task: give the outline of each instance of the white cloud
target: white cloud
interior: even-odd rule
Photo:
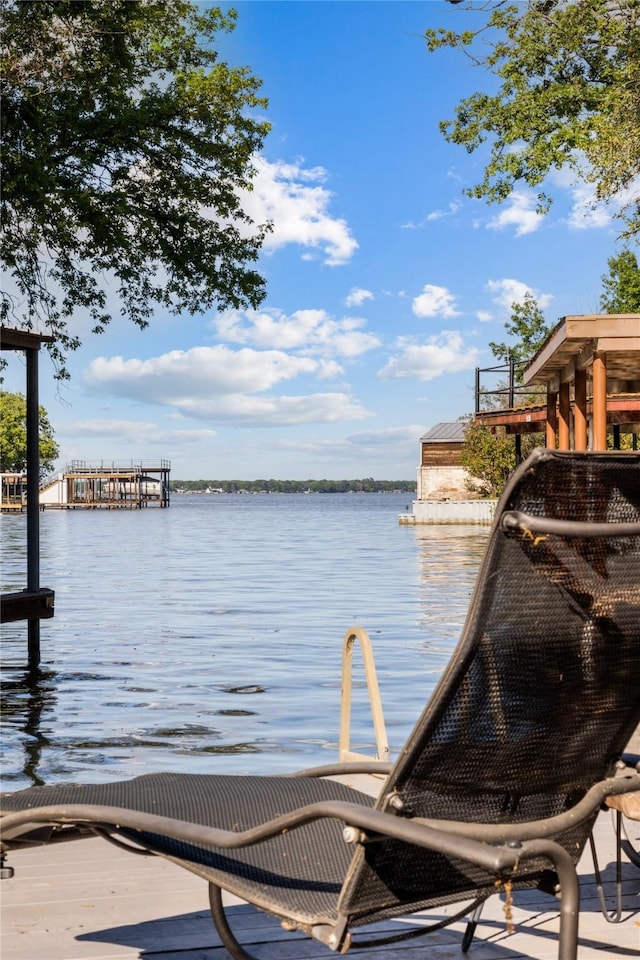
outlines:
[[[57,432],[63,438],[81,437],[116,438],[128,442],[139,443],[160,442],[164,444],[200,443],[216,437],[216,431],[211,429],[193,429],[169,430],[163,429],[153,422],[141,421],[133,421],[96,418],[92,419],[72,421],[61,425]]]
[[[489,229],[501,230],[507,227],[515,226],[515,236],[522,236],[534,232],[541,226],[544,216],[535,211],[536,199],[534,195],[520,191],[514,191],[505,203],[511,204],[503,208],[487,225]]]
[[[255,351],[247,348],[234,351],[225,346],[196,347],[186,351],[176,350],[148,360],[98,357],[84,371],[84,382],[97,389],[155,403],[171,405],[176,403],[186,389],[191,393],[205,396],[243,391],[260,392],[304,373],[314,373],[318,368],[318,362],[310,358],[292,356],[281,351]]]
[[[276,449],[284,451],[294,451],[304,459],[325,460],[332,463],[342,461],[357,462],[362,466],[364,459],[378,461],[387,465],[392,457],[395,463],[402,458],[408,459],[412,465],[418,452],[418,441],[425,431],[425,425],[411,425],[358,432],[344,437],[336,437],[328,439],[315,439],[310,441],[285,439],[277,441],[274,445]]]
[[[365,431],[348,436],[346,440],[351,446],[366,448],[372,450],[380,448],[384,451],[392,448],[411,446],[413,449],[424,432],[424,425],[410,425],[412,426],[393,427],[376,430]]]
[[[513,303],[522,303],[527,295],[533,295],[541,309],[545,309],[554,297],[550,294],[543,294],[538,292],[528,284],[512,278],[505,278],[500,280],[491,280],[486,283],[486,290],[495,295],[492,298],[494,303],[504,310],[510,310]]]
[[[345,299],[344,303],[348,307],[359,306],[366,301],[375,299],[374,295],[371,291],[357,287],[352,289]]]
[[[478,350],[474,348],[465,348],[462,337],[458,331],[443,331],[440,335],[431,337],[426,343],[418,344],[404,338],[399,341],[400,353],[389,360],[385,367],[378,372],[379,379],[396,379],[413,378],[423,381],[428,381],[446,373],[453,373],[474,368],[478,361]]]
[[[430,222],[454,215],[460,209],[461,205],[460,201],[453,201],[448,204],[448,206],[446,210],[439,209],[431,212],[425,218],[427,222]]]
[[[568,193],[570,197],[571,209],[566,221],[571,230],[606,229],[621,210],[640,199],[640,176],[632,183],[607,202],[597,200],[595,184],[589,182],[585,179],[589,174],[589,168],[585,161],[582,177],[578,178],[574,172],[567,168],[552,172],[550,179],[555,186]]]
[[[477,319],[481,322],[489,322],[493,319],[493,315],[490,311],[482,310],[477,310],[476,315]]]
[[[454,317],[459,315],[460,311],[456,310],[454,305],[456,298],[447,288],[427,283],[423,288],[423,292],[412,300],[412,312],[419,317]]]
[[[571,192],[573,203],[567,222],[571,229],[578,230],[607,227],[611,223],[612,217],[612,211],[610,206],[601,202],[597,202],[594,185],[587,183],[581,183],[574,186]]]
[[[336,319],[321,309],[301,309],[288,316],[278,309],[268,308],[263,310],[227,311],[214,320],[214,326],[219,337],[231,342],[252,344],[257,347],[281,350],[303,350],[307,353],[320,353],[326,356],[336,355],[344,357],[358,356],[380,345],[379,337],[362,330],[366,320],[350,317]]]
[[[219,423],[229,423],[264,427],[271,426],[342,422],[367,418],[373,415],[346,393],[326,393],[297,396],[287,396],[236,394],[207,398],[183,398],[180,404],[181,412],[196,419],[213,420]]]
[[[447,209],[437,209],[429,213],[421,221],[410,221],[402,225],[404,229],[419,229],[423,227],[428,223],[432,222],[455,215],[461,207],[461,201],[453,201],[448,204]]]
[[[296,396],[269,395],[265,392],[297,376],[308,375],[323,379],[341,372],[341,368],[331,360],[293,356],[278,350],[257,351],[247,348],[234,351],[225,346],[193,348],[187,351],[175,351],[147,360],[99,357],[86,368],[84,379],[87,386],[97,391],[150,404],[172,408],[184,417],[228,423],[239,423],[260,426],[355,420],[370,416],[369,411],[346,393],[318,393]]]
[[[601,229],[609,226],[618,212],[624,208],[640,199],[640,177],[627,188],[621,191],[615,198],[608,202],[598,201],[596,196],[595,185],[582,181],[575,181],[568,184],[572,199],[572,207],[566,222],[572,230]]]
[[[253,182],[253,189],[243,194],[243,208],[258,223],[273,221],[273,231],[267,235],[262,250],[270,252],[292,243],[321,252],[326,265],[335,266],[346,263],[353,255],[358,247],[345,220],[330,215],[329,208],[333,195],[323,184],[326,178],[326,171],[320,167],[305,169],[301,163],[289,164],[279,161],[271,163],[263,157],[257,157],[254,161],[257,173]]]

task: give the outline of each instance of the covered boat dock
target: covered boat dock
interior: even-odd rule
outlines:
[[[614,448],[620,446],[622,434],[631,434],[631,448],[637,449],[640,430],[640,314],[566,315],[557,324],[543,345],[522,372],[522,388],[544,389],[545,402],[510,406],[500,409],[476,411],[476,419],[489,427],[503,427],[507,433],[519,435],[532,432],[544,432],[547,448],[606,451],[610,434]]]

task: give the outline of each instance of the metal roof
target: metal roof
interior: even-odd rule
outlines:
[[[428,430],[421,438],[421,442],[464,442],[464,432],[466,424],[462,421],[454,422],[442,422],[438,423]]]

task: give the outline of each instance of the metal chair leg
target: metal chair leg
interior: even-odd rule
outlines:
[[[622,844],[622,812],[615,810],[616,854],[615,899],[615,908],[609,912],[606,902],[593,833],[591,833],[589,839],[594,867],[594,874],[601,911],[604,918],[610,923],[617,923],[622,921],[622,866],[621,862]]]
[[[234,960],[257,960],[252,955],[246,952],[236,939],[228,924],[222,901],[222,892],[220,888],[214,884],[209,883],[209,901],[212,918],[217,932],[223,945],[233,959]]]
[[[466,953],[471,945],[484,905],[484,901],[476,907],[467,923],[467,925],[461,943],[461,949],[463,953]]]

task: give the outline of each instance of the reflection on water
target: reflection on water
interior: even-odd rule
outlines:
[[[334,760],[337,748],[342,636],[350,625],[361,624],[372,636],[391,748],[401,745],[445,665],[460,631],[487,536],[484,527],[399,527],[396,516],[405,509],[405,495],[176,496],[169,511],[45,512],[41,518],[41,582],[56,590],[56,616],[42,624],[42,670],[25,673],[26,625],[3,625],[3,781],[8,790],[39,782],[111,780],[160,769],[202,772],[278,772]],[[24,517],[0,517],[4,550],[2,590],[21,589],[25,578]],[[353,712],[353,749],[373,750],[365,682],[358,680]]]
[[[44,782],[40,777],[38,771],[42,752],[50,742],[45,732],[47,712],[51,712],[55,703],[55,672],[36,668],[27,670],[22,673],[16,672],[11,679],[2,681],[1,711],[3,726],[8,725],[21,740],[21,751],[23,755],[23,763],[20,774],[28,782],[34,785],[40,785]],[[3,773],[12,771],[5,771],[3,762]]]

